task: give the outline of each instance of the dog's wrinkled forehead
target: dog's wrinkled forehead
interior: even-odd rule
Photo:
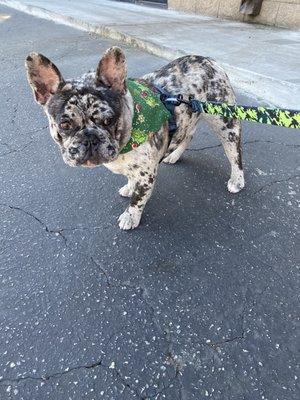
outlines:
[[[52,97],[47,106],[48,112],[55,120],[62,118],[60,117],[68,118],[77,122],[87,122],[97,123],[107,119],[116,120],[120,117],[120,97],[108,89],[98,89],[90,85],[88,80],[86,87],[83,80],[78,81],[74,80],[66,83],[65,86]]]

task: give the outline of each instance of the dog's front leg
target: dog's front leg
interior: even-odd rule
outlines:
[[[127,208],[123,214],[119,218],[119,225],[120,229],[127,230],[133,229],[138,227],[144,208],[152,193],[156,177],[156,167],[151,170],[143,171],[140,172],[140,176],[138,181],[136,181],[134,187],[129,206]],[[132,179],[130,182],[132,183]]]
[[[129,178],[128,181],[128,183],[119,189],[119,194],[123,197],[132,197],[135,187],[135,181]]]

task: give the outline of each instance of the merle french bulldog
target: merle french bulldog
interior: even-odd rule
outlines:
[[[158,131],[150,134],[146,142],[126,153],[121,152],[130,140],[133,116],[136,111],[132,97],[127,87],[127,71],[125,55],[119,47],[112,47],[105,52],[98,65],[96,72],[90,72],[77,79],[64,79],[56,66],[48,59],[41,54],[33,53],[29,54],[26,60],[27,76],[36,100],[43,108],[49,120],[51,135],[60,148],[64,162],[71,166],[80,166],[95,167],[102,164],[115,173],[122,174],[128,178],[128,183],[118,191],[121,196],[130,197],[129,205],[119,218],[119,227],[124,230],[134,229],[139,225],[143,210],[152,193],[159,163],[162,158],[164,163],[173,164],[177,162],[190,142],[199,120],[204,119],[210,124],[221,141],[231,166],[231,176],[228,182],[228,190],[232,193],[238,193],[244,186],[244,179],[241,154],[241,126],[238,120],[227,120],[222,117],[191,112],[187,105],[183,104],[176,108],[175,115],[178,128],[170,143],[168,137],[168,122],[164,122]],[[191,94],[198,100],[211,100],[235,103],[235,95],[226,73],[212,59],[194,55],[179,58],[158,70],[144,76],[142,80],[149,86],[156,85],[175,95],[181,94],[188,99]]]

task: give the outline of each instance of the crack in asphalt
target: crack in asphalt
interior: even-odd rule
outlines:
[[[177,377],[176,375],[166,387],[163,382],[160,383],[164,386],[163,387],[162,389],[158,391],[154,394],[150,396],[144,397],[142,398],[145,400],[155,399],[155,400],[159,398],[158,396],[162,395],[163,394],[174,385],[175,380],[176,382]]]
[[[246,297],[243,302],[243,308],[240,316],[241,318],[241,334],[221,341],[208,343],[208,346],[214,348],[222,346],[222,345],[238,341],[242,341],[246,340],[245,325],[245,315],[247,302]],[[265,286],[262,290],[251,302],[251,307],[254,307],[258,300],[261,298],[268,288],[268,286]],[[246,291],[247,293],[247,288]]]
[[[146,397],[141,395],[137,389],[133,387],[130,383],[128,383],[119,370],[111,367],[112,366],[105,365],[101,360],[90,364],[75,366],[76,367],[67,368],[65,371],[61,372],[52,373],[48,375],[43,375],[39,377],[37,376],[26,376],[17,378],[9,379],[4,379],[0,381],[0,386],[4,387],[13,386],[17,384],[21,383],[25,381],[35,381],[42,382],[46,383],[52,379],[60,378],[73,372],[82,369],[91,370],[89,369],[102,368],[108,372],[116,377],[121,382],[124,387],[126,387],[133,393],[141,400],[147,400],[151,397]]]
[[[289,181],[300,177],[300,175],[294,175],[287,178],[279,180],[272,181],[267,183],[260,188],[256,191],[255,190],[254,194],[257,194],[261,192],[265,189],[275,184],[280,183],[287,182]]]
[[[186,149],[186,151],[195,152],[193,151],[197,152],[195,151],[200,151],[208,149],[217,148],[222,146],[221,142],[220,144],[208,146],[203,147],[199,148],[190,148]]]
[[[108,288],[113,288],[111,287],[119,288],[126,287],[134,290],[139,293],[140,296],[150,310],[155,323],[157,324],[157,322],[155,318],[155,309],[154,307],[149,300],[149,297],[147,289],[144,286],[140,285],[139,286],[133,285],[127,282],[118,282],[112,283],[112,280],[108,272],[101,266],[99,262],[97,262],[93,256],[90,256],[90,259],[95,266],[99,269],[101,273],[105,278],[106,283]],[[165,333],[158,324],[157,326],[159,327],[159,331],[164,334],[166,334]]]
[[[15,210],[20,212],[32,218],[40,224],[48,234],[53,234],[56,236],[60,236],[63,240],[65,244],[66,246],[67,244],[67,239],[62,232],[64,231],[60,229],[51,229],[39,218],[31,212],[27,211],[20,207],[7,204],[3,203],[0,203],[0,206],[6,207],[12,210]]]
[[[35,141],[31,140],[23,145],[22,147],[18,148],[12,148],[9,144],[5,143],[0,143],[1,144],[6,146],[9,150],[9,151],[1,153],[0,152],[0,157],[2,157],[15,153],[21,152],[28,147]]]
[[[245,339],[244,332],[245,331],[243,331],[241,336],[236,336],[232,338],[227,339],[223,341],[215,342],[210,343],[209,345],[212,347],[218,347],[224,344],[229,343],[240,340],[244,340]]]
[[[122,383],[125,387],[126,387],[132,392],[141,400],[148,400],[148,398],[141,395],[138,390],[130,385],[122,375],[120,371],[116,369],[113,369],[113,371],[115,375]],[[106,366],[104,367],[108,368],[110,367]]]
[[[255,297],[255,298],[250,301],[250,305],[249,305],[249,301],[245,298],[243,302],[243,309],[241,313],[241,331],[242,329],[241,335],[236,336],[219,342],[215,342],[208,344],[212,347],[218,347],[224,344],[231,343],[237,341],[245,340],[247,339],[246,335],[245,326],[245,316],[247,303],[249,308],[249,306],[254,308],[257,303],[269,287],[267,284]],[[246,293],[248,289],[248,287],[247,286]]]
[[[82,369],[88,370],[98,368],[102,368],[106,370],[120,380],[123,386],[126,387],[133,393],[141,400],[147,400],[147,398],[140,395],[136,388],[133,388],[126,380],[122,375],[120,371],[107,365],[103,364],[102,359],[100,361],[89,364],[76,366],[69,368],[62,372],[57,372],[40,376],[41,377],[35,376],[26,376],[17,378],[9,379],[4,379],[0,381],[0,386],[6,387],[9,386],[13,386],[20,383],[28,380],[42,382],[46,383],[52,379],[58,378],[58,379],[75,371]]]
[[[47,125],[45,125],[41,127],[32,129],[33,130],[30,130],[23,134],[24,135],[29,135],[33,133],[37,133],[42,131],[48,128],[49,127],[48,123]],[[31,139],[33,140],[32,136]]]
[[[280,280],[282,283],[283,284],[287,284],[284,278],[274,267],[275,266],[270,265],[270,264],[254,255],[252,255],[253,258],[267,267],[271,269],[272,273],[276,275]]]
[[[261,143],[265,143],[278,145],[282,145],[282,146],[298,148],[300,147],[300,144],[289,144],[281,142],[276,142],[269,140],[262,140],[256,139],[258,140],[252,140],[246,141],[242,143],[242,146],[249,144]],[[190,148],[185,150],[188,151],[192,151],[190,152],[197,151],[203,151],[203,150],[215,148],[222,147],[222,145],[220,142],[219,144],[208,146],[203,147],[199,148]]]
[[[58,228],[57,230],[61,232],[66,232],[83,231],[88,230],[88,231],[92,230],[105,229],[105,227],[101,226],[95,226],[89,227],[81,226],[83,227],[79,227],[63,228]]]
[[[26,376],[17,378],[9,379],[4,379],[0,380],[0,386],[6,386],[11,385],[15,383],[19,383],[23,381],[29,380],[40,381],[44,382],[54,378],[59,378],[74,371],[81,369],[92,369],[98,367],[102,365],[102,360],[101,361],[90,364],[77,366],[69,368],[68,368],[64,371],[60,372],[52,373],[48,375],[43,375],[39,377],[37,376]]]
[[[97,262],[96,261],[92,255],[90,258],[90,259],[94,265],[95,265],[99,268],[100,272],[104,275],[106,282],[107,286],[110,288],[112,285],[110,279],[110,277],[106,270]]]
[[[280,142],[276,142],[269,140],[262,140],[256,139],[258,140],[254,140],[246,141],[242,144],[247,144],[262,143],[266,143],[270,144],[281,145],[286,147],[290,147],[299,148],[300,146],[300,144],[291,144]]]
[[[0,157],[3,157],[9,155],[13,153],[17,153],[22,151],[34,143],[34,139],[31,135],[31,134],[40,132],[48,128],[48,125],[46,125],[39,128],[36,128],[28,131],[22,134],[22,136],[29,136],[30,140],[30,141],[26,143],[22,146],[17,148],[14,148],[10,143],[4,142],[0,142],[0,145],[2,145],[8,148],[10,150],[9,151],[1,153],[0,152]]]

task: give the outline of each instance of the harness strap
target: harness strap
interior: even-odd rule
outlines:
[[[160,95],[160,99],[161,101],[169,112],[170,115],[168,120],[169,132],[169,141],[168,146],[169,146],[174,135],[177,130],[177,126],[175,114],[175,107],[180,104],[177,104],[177,100],[174,102],[171,101],[173,98],[171,94],[163,88],[159,86],[155,85],[153,85]]]

